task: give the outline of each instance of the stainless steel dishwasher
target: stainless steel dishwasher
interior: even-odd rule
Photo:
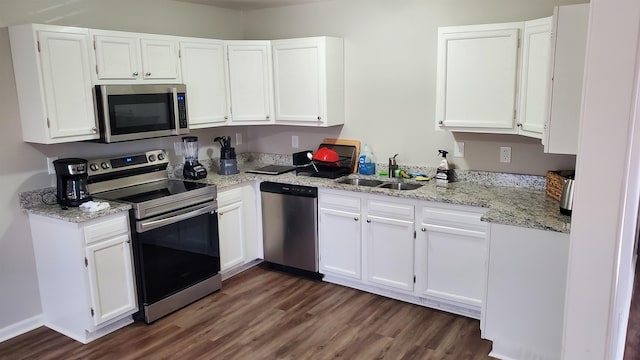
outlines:
[[[317,188],[313,187],[267,182],[262,182],[260,186],[261,193],[262,207],[264,253],[264,260],[269,263],[284,266],[284,270],[293,269],[298,269],[318,274],[318,229],[317,203],[318,195]]]

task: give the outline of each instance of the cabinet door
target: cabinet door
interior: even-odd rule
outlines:
[[[323,43],[317,40],[283,40],[273,42],[274,90],[275,112],[275,121],[292,121],[316,123],[320,122],[325,116],[324,110],[325,94],[323,90],[325,85],[326,68]]]
[[[436,127],[456,131],[496,133],[515,133],[514,121],[515,117],[519,33],[522,23],[508,23],[439,28],[438,33],[437,83],[436,96]]]
[[[143,78],[151,80],[154,79],[179,80],[178,55],[178,46],[177,42],[172,40],[152,39],[143,39],[140,40],[143,71]]]
[[[522,46],[522,62],[520,78],[520,87],[518,117],[518,134],[541,139],[548,112],[548,106],[550,83],[551,29],[551,17],[525,22]]]
[[[365,236],[367,259],[366,267],[367,281],[398,289],[412,291],[414,283],[414,223],[410,221],[368,215],[365,227]]]
[[[223,271],[238,265],[244,264],[246,258],[245,254],[243,210],[242,202],[238,201],[219,208],[218,213],[219,229],[220,247],[221,269]]]
[[[188,89],[189,128],[193,129],[224,125],[228,118],[228,102],[225,69],[225,56],[223,43],[218,41],[202,42],[194,42],[182,41],[180,45],[182,78]]]
[[[352,212],[348,212],[324,208],[319,208],[319,239],[320,261],[320,272],[324,274],[332,274],[361,280],[361,227],[360,214]]]
[[[586,48],[586,38],[588,27],[589,3],[557,7],[554,13],[554,21],[552,33],[552,41],[554,48],[552,70],[551,96],[549,110],[548,122],[545,128],[544,151],[548,153],[565,154],[577,154],[578,144],[578,135],[582,95],[582,89]]]
[[[420,236],[417,240],[417,256],[422,257],[423,261],[417,272],[417,289],[421,294],[454,301],[460,303],[480,307],[483,295],[485,260],[485,242],[486,236],[485,232],[469,230],[454,227],[426,224],[422,224],[420,231]]]
[[[270,45],[266,44],[227,44],[229,86],[231,99],[232,123],[245,124],[272,123],[272,105],[273,101],[272,90],[271,52]]]
[[[87,270],[88,272],[94,325],[97,325],[137,308],[134,277],[133,272],[129,234],[124,234],[105,241],[94,243],[86,247]]]
[[[38,35],[45,95],[48,114],[48,124],[50,137],[54,139],[84,135],[88,135],[86,139],[97,138],[97,134],[91,85],[89,54],[89,40],[87,34],[64,33],[40,31]]]
[[[100,80],[134,80],[140,78],[141,67],[138,42],[137,38],[121,36],[95,35],[94,38],[95,46],[97,78]]]

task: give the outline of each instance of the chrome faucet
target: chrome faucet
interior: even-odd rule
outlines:
[[[389,158],[389,169],[388,173],[389,177],[395,177],[395,173],[397,169],[398,171],[398,166],[396,162],[396,158],[398,155],[399,154],[395,154],[394,156]]]

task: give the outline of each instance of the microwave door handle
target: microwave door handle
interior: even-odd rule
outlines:
[[[171,95],[173,103],[173,107],[172,108],[174,115],[174,128],[172,132],[173,135],[178,135],[180,129],[178,100],[177,97],[177,88],[175,87],[171,87],[173,88],[169,88]]]

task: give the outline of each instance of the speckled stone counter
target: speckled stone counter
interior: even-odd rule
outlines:
[[[414,190],[395,190],[373,187],[358,186],[338,183],[338,180],[318,178],[303,176],[296,176],[295,171],[275,176],[246,173],[244,171],[261,167],[267,164],[247,162],[240,166],[240,174],[223,176],[210,172],[204,182],[217,185],[219,192],[227,187],[254,180],[279,182],[283,183],[368,193],[420,200],[461,205],[484,207],[489,209],[481,219],[486,222],[567,233],[570,231],[570,217],[560,214],[558,201],[546,196],[543,190],[533,190],[519,187],[484,185],[463,181],[449,183],[447,188],[435,186],[434,181],[422,182],[423,186]],[[386,177],[352,175],[348,177],[362,177],[390,181]]]
[[[233,186],[249,181],[273,181],[283,183],[385,195],[403,198],[452,204],[482,207],[489,209],[481,219],[486,222],[567,233],[570,229],[570,217],[560,214],[558,201],[546,196],[543,190],[539,190],[539,185],[535,186],[536,190],[521,187],[484,185],[469,181],[452,182],[445,188],[435,186],[434,181],[422,182],[423,186],[414,190],[398,190],[341,184],[336,180],[301,176],[297,176],[294,171],[276,176],[246,173],[245,171],[268,165],[268,163],[248,161],[239,164],[240,174],[221,176],[210,170],[207,178],[199,181],[217,185],[218,191],[222,191],[227,187]],[[109,201],[110,208],[99,212],[88,212],[73,208],[64,211],[57,205],[45,205],[42,198],[48,193],[54,193],[54,188],[20,193],[21,207],[29,212],[48,216],[71,222],[81,222],[118,212],[130,210],[130,205]],[[389,181],[386,177],[351,175],[349,177],[363,177]],[[174,178],[180,178],[181,169],[178,168],[171,172]],[[284,161],[273,161],[272,163],[287,163]]]
[[[70,207],[67,209],[62,209],[59,205],[55,204],[55,188],[47,188],[43,189],[19,193],[20,207],[29,213],[46,216],[57,219],[75,223],[80,223],[105,216],[117,213],[131,209],[131,205],[122,203],[110,201],[106,201],[111,206],[107,209],[94,212],[85,211],[77,207]]]

